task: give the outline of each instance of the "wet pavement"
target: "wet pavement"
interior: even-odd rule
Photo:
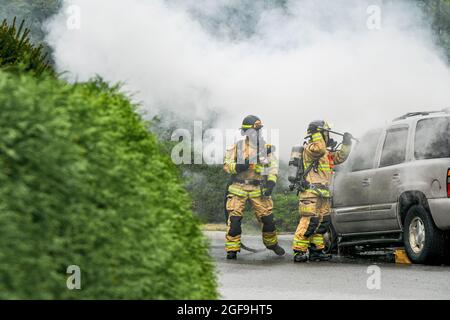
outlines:
[[[210,251],[216,263],[222,299],[249,299],[253,300],[268,299],[367,299],[450,299],[450,266],[401,265],[393,263],[392,255],[381,253],[374,253],[353,258],[334,256],[330,262],[311,262],[299,264],[294,264],[290,246],[293,235],[280,235],[280,243],[287,252],[285,256],[281,257],[276,256],[272,251],[265,250],[260,236],[254,235],[244,235],[242,241],[249,247],[263,250],[256,253],[242,251],[238,256],[238,260],[232,261],[226,259],[224,249],[224,232],[214,231],[205,232],[211,243]]]

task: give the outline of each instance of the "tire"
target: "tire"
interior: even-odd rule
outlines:
[[[444,256],[445,254],[444,260],[444,264],[449,265],[450,265],[450,231],[446,231],[445,234],[445,249]]]
[[[405,220],[403,234],[405,249],[411,261],[418,264],[438,264],[443,262],[445,253],[445,234],[435,226],[431,216],[423,206],[419,205],[413,205],[408,211]]]
[[[324,237],[325,247],[324,252],[328,254],[335,254],[338,252],[337,248],[338,248],[337,244],[338,240],[337,235],[331,223],[327,231],[324,235]]]

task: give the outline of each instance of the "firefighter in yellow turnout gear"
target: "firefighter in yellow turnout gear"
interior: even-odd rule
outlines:
[[[226,202],[226,209],[228,214],[227,229],[225,247],[228,259],[236,259],[237,255],[241,247],[241,222],[247,201],[251,204],[253,211],[257,218],[262,224],[262,236],[264,245],[269,249],[274,251],[278,255],[284,255],[286,251],[278,245],[277,234],[272,212],[273,206],[273,202],[271,198],[271,194],[276,184],[278,173],[278,161],[274,153],[274,147],[265,143],[260,133],[262,126],[261,120],[255,116],[247,116],[242,123],[241,132],[245,138],[227,149],[224,166],[224,170],[228,173],[232,175],[232,183],[229,185]]]
[[[325,129],[331,130],[329,126],[325,121],[313,121],[308,128],[308,134],[310,139],[303,149],[303,165],[305,169],[305,186],[299,193],[299,202],[300,220],[295,233],[292,247],[294,251],[294,262],[303,262],[308,260],[307,252],[309,251],[309,259],[313,261],[329,260],[332,256],[323,252],[324,247],[324,234],[327,230],[331,222],[330,214],[331,208],[331,196],[329,188],[331,182],[334,164],[340,164],[346,160],[351,150],[352,138],[351,134],[345,132],[341,148],[338,150],[333,150],[337,143],[330,139],[329,134]]]

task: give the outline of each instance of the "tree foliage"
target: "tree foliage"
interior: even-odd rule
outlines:
[[[4,19],[10,20],[14,17],[17,17],[18,21],[26,20],[29,25],[31,38],[33,43],[41,43],[45,37],[45,30],[43,29],[43,25],[46,20],[60,9],[62,4],[62,0],[0,0],[0,22]]]
[[[424,9],[426,15],[430,18],[431,24],[435,32],[438,44],[442,47],[447,56],[449,62],[450,60],[450,0],[416,0]]]
[[[44,71],[53,72],[47,60],[47,54],[42,53],[43,46],[41,45],[37,47],[32,44],[29,37],[30,29],[24,27],[26,21],[22,21],[18,27],[16,24],[16,19],[14,18],[12,23],[10,26],[5,19],[0,26],[0,68],[20,66],[20,71],[31,71],[37,74],[43,73]]]
[[[205,222],[216,222],[221,223],[225,222],[224,207],[224,199],[226,191],[226,186],[230,178],[228,174],[224,172],[222,165],[192,165],[183,167],[183,176],[186,182],[186,186],[192,198],[192,205],[193,209],[199,218]]]

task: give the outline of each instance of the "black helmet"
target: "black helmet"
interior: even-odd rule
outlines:
[[[329,130],[331,130],[331,128],[328,122],[324,120],[315,120],[310,123],[308,127],[308,134],[310,134],[310,129],[311,127],[322,128]]]
[[[252,115],[248,115],[250,116],[245,117],[242,123],[241,129],[244,131],[248,130],[249,129],[253,129],[258,130],[262,128],[263,126],[261,121],[259,117]]]

